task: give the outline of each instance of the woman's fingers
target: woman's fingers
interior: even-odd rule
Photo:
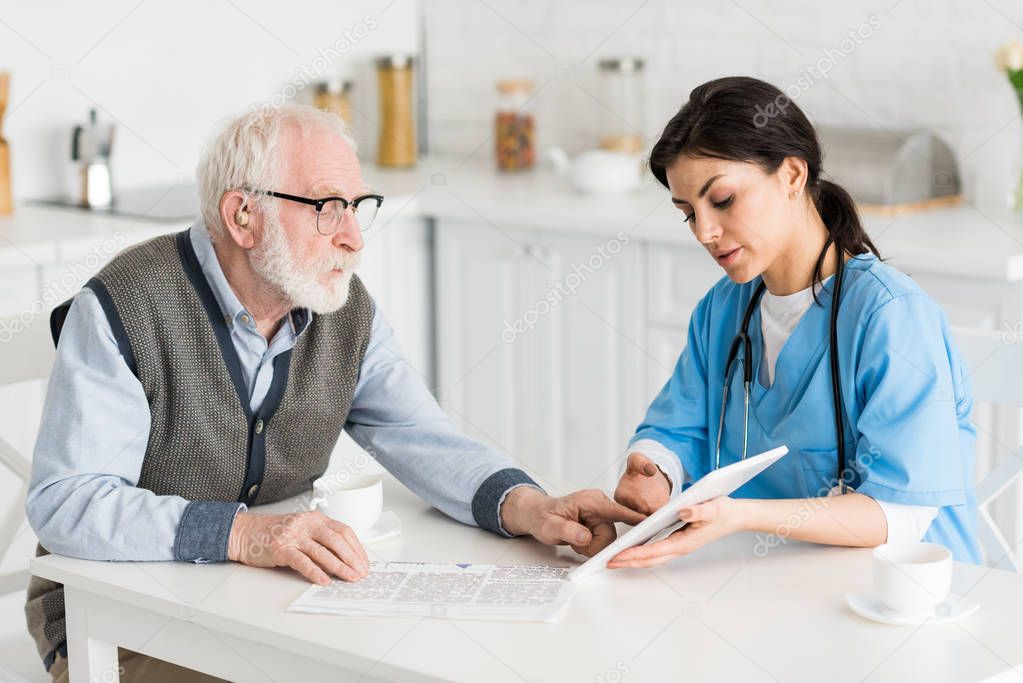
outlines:
[[[681,520],[688,522],[710,522],[715,520],[718,516],[719,510],[717,498],[698,504],[685,507],[680,509],[678,515]]]
[[[654,480],[635,474],[624,476],[615,491],[613,500],[631,510],[645,516],[657,509],[646,501],[653,496],[654,492],[650,487]],[[639,523],[629,521],[630,524]]]
[[[673,559],[672,556],[659,557],[639,560],[613,560],[608,563],[607,568],[612,569],[639,568],[647,568],[662,565]]]
[[[617,537],[617,533],[613,524],[609,522],[599,522],[592,529],[592,534],[589,543],[582,545],[572,545],[572,549],[576,552],[589,557],[594,555],[602,550],[613,542]]]
[[[654,476],[658,471],[656,465],[645,456],[639,453],[633,453],[628,456],[626,473],[631,472],[650,477]]]
[[[615,555],[608,563],[608,568],[645,567],[661,564],[673,558],[687,554],[695,548],[689,535],[682,529],[663,540],[651,544],[629,548]]]

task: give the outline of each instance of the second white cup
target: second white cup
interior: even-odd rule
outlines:
[[[335,474],[326,476],[314,482],[313,491],[317,503],[316,507],[329,516],[349,526],[358,533],[367,531],[374,526],[381,516],[383,504],[382,481],[380,477],[375,475],[359,475],[343,478]]]
[[[886,544],[876,547],[873,554],[873,574],[877,598],[894,611],[911,616],[927,616],[933,614],[936,606],[944,602],[950,592],[953,569],[952,553],[948,548],[934,543],[912,542]]]

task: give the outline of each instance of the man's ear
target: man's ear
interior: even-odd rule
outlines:
[[[237,245],[245,249],[250,249],[254,247],[256,242],[255,235],[257,216],[244,192],[237,190],[232,190],[224,193],[220,202],[220,216],[228,234]]]

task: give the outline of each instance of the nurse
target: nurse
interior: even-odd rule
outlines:
[[[663,541],[622,551],[607,565],[613,568],[653,566],[685,554],[735,531],[752,531],[823,544],[870,547],[889,542],[921,539],[948,546],[958,561],[979,562],[973,472],[975,432],[970,420],[972,404],[968,376],[941,308],[906,275],[884,263],[863,228],[848,192],[822,177],[822,153],[814,128],[799,107],[774,86],[752,78],[730,77],[701,84],[665,128],[650,157],[651,172],[669,191],[680,218],[726,274],[700,301],[691,315],[687,342],[667,383],[654,399],[630,443],[626,470],[615,491],[615,500],[645,514],[655,510],[686,485],[715,468],[784,444],[791,452],[731,495],[681,510],[680,517],[690,523]],[[724,375],[730,349],[748,311],[749,358],[740,342],[729,376]],[[748,413],[743,373],[746,363],[750,372]],[[844,445],[844,466],[839,477],[839,434]],[[833,312],[837,352],[833,355],[830,335]],[[832,364],[838,363],[837,400]],[[838,280],[839,302],[832,298]]]

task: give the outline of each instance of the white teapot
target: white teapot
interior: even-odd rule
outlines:
[[[644,171],[643,156],[639,154],[629,154],[599,149],[594,149],[583,152],[572,159],[559,147],[548,150],[547,155],[558,174],[567,179],[576,191],[586,194],[621,194],[631,191],[640,185]]]

